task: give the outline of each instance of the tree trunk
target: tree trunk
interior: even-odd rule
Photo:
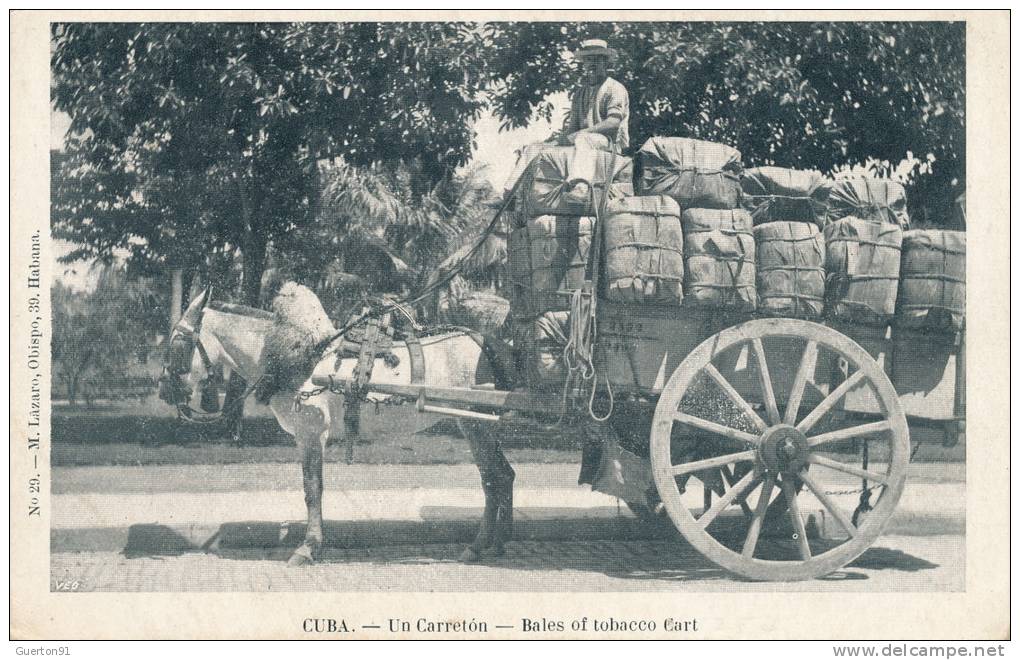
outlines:
[[[183,309],[183,269],[179,268],[174,268],[171,272],[171,295],[169,332],[171,333],[181,317]]]
[[[242,204],[245,217],[246,228],[242,250],[243,266],[241,288],[241,303],[253,307],[259,306],[263,273],[265,269],[268,243],[267,237],[260,227],[256,224],[261,213],[259,195],[256,191],[254,199],[244,199],[242,194]],[[244,438],[240,435],[244,409],[244,402],[239,400],[249,385],[240,375],[234,372],[228,381],[223,413],[224,432],[235,436],[239,444],[243,444]]]
[[[195,272],[194,268],[182,270],[182,302],[181,311],[186,310],[194,296],[193,295],[192,288],[195,281]]]
[[[421,168],[417,175],[412,177],[412,190],[416,201],[429,194],[441,183],[450,178],[454,170],[438,156],[433,154],[426,154],[421,159]],[[441,195],[440,200],[445,204],[450,205],[453,200],[445,198]]]
[[[264,236],[260,236],[257,232],[253,231],[243,248],[243,266],[241,292],[242,304],[254,307],[259,307],[262,279],[266,265],[267,249],[267,242]]]

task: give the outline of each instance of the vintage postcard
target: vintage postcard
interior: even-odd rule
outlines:
[[[514,12],[20,11],[11,14],[11,638],[16,639],[1009,639],[1009,75],[1008,12]]]

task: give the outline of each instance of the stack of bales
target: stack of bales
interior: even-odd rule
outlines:
[[[680,206],[671,198],[664,195],[626,197],[609,203],[605,213],[603,270],[605,274],[602,290],[605,299],[621,302],[663,304],[680,304],[683,299],[683,238]]]
[[[519,186],[511,221],[509,270],[514,337],[530,387],[562,386],[565,373],[561,358],[569,333],[570,298],[590,276],[588,265],[593,239],[602,233],[600,297],[616,302],[688,307],[842,322],[885,328],[891,321],[903,329],[955,333],[963,328],[965,237],[961,231],[909,231],[904,188],[894,181],[863,178],[825,179],[820,172],[771,167],[743,170],[740,152],[725,145],[687,138],[652,137],[638,150],[633,167],[630,159],[606,152],[587,152],[595,160],[591,197],[577,200],[570,196],[578,154],[571,147],[549,147],[531,162]],[[605,199],[602,228],[595,226],[596,205]]]
[[[827,316],[831,319],[872,326],[884,326],[892,320],[895,313],[899,280],[903,231],[908,225],[905,193],[901,184],[893,181],[865,178],[840,178],[825,185],[819,198],[824,199],[825,213],[824,235],[826,248],[826,273],[825,304]]]
[[[903,235],[901,268],[895,319],[897,327],[925,332],[952,334],[963,330],[965,317],[966,257],[966,236],[964,232],[944,230],[908,230]]]
[[[963,329],[965,312],[965,264],[966,238],[964,232],[941,230],[910,230],[906,196],[902,185],[894,181],[844,178],[830,183],[825,197],[828,286],[826,294],[831,316],[859,323],[892,323],[901,330],[937,333],[956,333]]]
[[[633,194],[631,159],[605,152],[577,152],[571,147],[550,147],[538,155],[529,165],[518,187],[509,245],[509,274],[515,346],[523,361],[522,367],[530,386],[542,388],[562,385],[565,374],[560,357],[567,340],[571,295],[584,284],[594,231],[593,197],[596,202],[607,196],[611,201]],[[594,175],[591,182],[592,195],[585,199],[575,199],[570,195],[576,176],[574,172],[581,157],[594,158]]]
[[[816,196],[824,181],[821,173],[776,167],[759,167],[745,171],[742,176],[743,203],[752,218],[756,245],[758,310],[767,315],[816,318],[822,315],[825,290],[824,244],[820,227],[824,226],[825,208]]]
[[[638,195],[659,195],[671,198],[682,212],[681,220],[684,263],[683,304],[692,307],[708,307],[739,311],[753,311],[756,305],[755,280],[755,252],[751,215],[740,207],[742,196],[739,174],[741,167],[739,151],[725,145],[688,138],[653,137],[642,146],[637,156],[636,187]]]

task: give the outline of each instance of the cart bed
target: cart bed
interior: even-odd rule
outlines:
[[[723,329],[754,317],[715,310],[599,301],[596,358],[600,372],[608,377],[616,393],[653,397],[658,396],[673,372],[690,352],[707,338]],[[889,376],[909,417],[935,421],[947,421],[963,417],[963,336],[930,334],[834,321],[826,324],[854,340],[878,362]],[[746,349],[721,357],[717,365],[720,371],[749,402],[762,403],[753,360]],[[769,356],[778,355],[777,363],[769,366],[779,402],[790,389],[803,344],[801,340],[790,340],[789,348],[773,345]],[[834,359],[819,359],[805,401],[820,399],[842,380],[842,371]],[[870,388],[858,387],[845,397],[843,408],[851,413],[879,414],[878,404]]]

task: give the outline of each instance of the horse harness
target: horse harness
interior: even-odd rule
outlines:
[[[367,316],[364,310],[362,316],[365,328],[358,338],[343,341],[338,348],[333,349],[336,353],[334,371],[338,371],[343,360],[357,356],[357,362],[350,377],[343,382],[299,392],[295,395],[294,406],[295,412],[300,409],[301,403],[328,390],[335,394],[344,396],[346,401],[365,401],[376,358],[382,356],[386,362],[395,361],[389,366],[396,366],[400,362],[390,351],[394,342],[394,333],[390,313],[385,313],[380,317]],[[410,369],[410,383],[415,384],[424,384],[426,371],[423,348],[420,339],[412,328],[403,339],[409,355]],[[418,330],[422,328],[414,323]]]

